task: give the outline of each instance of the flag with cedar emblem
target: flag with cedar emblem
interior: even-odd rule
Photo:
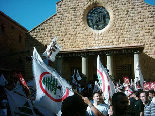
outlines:
[[[44,107],[50,111],[55,114],[57,114],[59,113],[61,109],[62,101],[68,97],[69,96],[73,95],[75,93],[72,90],[71,84],[70,86],[67,81],[63,78],[52,68],[46,65],[43,61],[35,48],[34,47],[33,56],[33,74],[35,79],[36,85],[36,95],[35,104],[39,104],[39,105]]]

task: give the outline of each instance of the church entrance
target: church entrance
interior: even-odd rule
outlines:
[[[117,55],[113,57],[114,67],[113,66],[114,70],[114,77],[116,82],[118,82],[123,83],[124,81],[123,82],[123,77],[129,77],[129,79],[134,79],[134,58],[133,54],[124,54],[120,55]]]

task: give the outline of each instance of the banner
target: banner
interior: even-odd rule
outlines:
[[[55,37],[45,51],[42,56],[47,56],[45,57],[53,62],[55,61],[55,56],[57,55],[61,48],[56,42],[56,37]]]
[[[61,105],[63,100],[69,96],[73,95],[72,87],[68,84],[66,80],[61,77],[54,69],[46,65],[43,61],[35,48],[34,47],[33,56],[33,74],[35,79],[36,85],[36,95],[35,104],[39,104],[39,105],[44,107],[48,109],[50,111],[55,114],[58,114],[61,109]]]

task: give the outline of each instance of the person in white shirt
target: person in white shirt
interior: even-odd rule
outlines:
[[[100,93],[96,93],[98,92],[94,93],[93,98],[93,106],[97,108],[95,109],[97,109],[104,115],[108,115],[109,106],[105,104],[100,103]],[[86,112],[87,110],[87,115],[90,116],[95,116],[95,115],[89,106],[88,105]]]
[[[149,95],[151,102],[155,104],[155,91],[153,90],[149,90]]]

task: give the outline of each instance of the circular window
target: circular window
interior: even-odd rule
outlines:
[[[92,8],[88,13],[87,16],[87,20],[88,26],[95,30],[101,30],[107,26],[109,22],[110,19],[108,11],[103,7],[96,7]]]

